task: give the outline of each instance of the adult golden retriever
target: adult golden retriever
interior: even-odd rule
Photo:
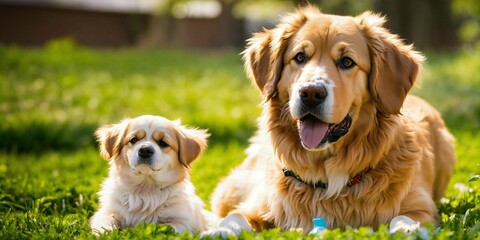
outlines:
[[[246,71],[263,95],[263,112],[258,122],[259,130],[251,141],[246,160],[219,184],[212,197],[212,209],[223,218],[215,228],[205,233],[213,235],[237,234],[242,230],[259,230],[272,227],[279,227],[284,230],[301,227],[306,234],[311,230],[313,217],[324,217],[329,228],[337,228],[369,226],[375,229],[381,225],[390,223],[390,231],[415,231],[426,221],[437,225],[439,220],[434,200],[441,198],[451,176],[455,161],[454,140],[437,111],[425,101],[407,94],[415,82],[424,57],[382,26],[385,21],[383,17],[367,12],[356,17],[321,14],[315,7],[309,6],[287,16],[275,28],[255,34],[248,42],[244,55]]]

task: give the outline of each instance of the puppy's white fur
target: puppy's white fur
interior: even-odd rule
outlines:
[[[389,228],[390,228],[390,233],[394,233],[398,231],[409,232],[414,232],[419,230],[420,228],[420,223],[408,217],[403,215],[399,215],[391,220]]]
[[[229,214],[229,215],[219,221],[215,228],[210,231],[207,231],[202,233],[202,237],[205,236],[219,236],[223,238],[227,238],[228,234],[229,235],[239,236],[240,232],[244,230],[251,231],[251,227],[247,220],[241,215],[239,214]]]
[[[120,123],[99,128],[96,133],[100,146],[101,154],[110,164],[109,176],[103,183],[99,193],[100,207],[90,220],[92,230],[97,234],[115,228],[134,226],[143,223],[157,223],[171,225],[177,233],[188,231],[193,232],[204,231],[216,221],[214,215],[205,210],[203,201],[195,193],[194,187],[189,180],[189,164],[198,157],[206,146],[206,139],[208,135],[205,131],[187,128],[181,125],[179,121],[171,121],[162,117],[146,115],[133,119],[126,119]],[[153,151],[150,157],[141,159],[140,148],[148,148]]]

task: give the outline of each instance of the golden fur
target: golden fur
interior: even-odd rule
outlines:
[[[203,209],[204,203],[195,193],[194,187],[189,180],[189,166],[200,154],[206,146],[208,134],[202,130],[187,128],[178,121],[173,121],[157,116],[144,115],[133,119],[125,119],[120,123],[101,127],[95,132],[100,146],[100,154],[104,159],[109,160],[110,166],[109,177],[103,182],[100,194],[100,207],[89,222],[95,234],[114,228],[134,226],[143,223],[156,223],[169,224],[178,232],[188,231],[192,232],[205,231],[214,219],[210,213]]]
[[[220,217],[228,216],[210,234],[237,234],[241,230],[259,230],[272,227],[279,227],[284,230],[301,227],[307,234],[312,227],[312,217],[325,217],[329,228],[337,228],[369,226],[375,229],[399,216],[405,216],[417,223],[431,222],[438,225],[438,215],[434,201],[442,197],[451,175],[455,161],[454,140],[437,111],[422,99],[406,95],[415,82],[424,58],[409,45],[405,45],[398,37],[383,27],[385,19],[368,11],[356,17],[321,14],[316,8],[309,6],[287,16],[275,28],[255,34],[248,42],[244,55],[246,72],[264,96],[262,116],[258,120],[259,130],[251,140],[246,160],[218,185],[212,197],[212,208]],[[313,147],[303,143],[299,136],[300,116],[298,110],[303,95],[298,90],[321,83],[326,92],[318,116],[330,126],[341,123],[347,115],[351,117],[351,125],[347,133],[336,141],[329,142]],[[328,182],[328,189],[314,189],[292,177],[285,177],[281,167],[291,169],[306,182]],[[371,169],[358,184],[347,189],[346,184],[355,175],[367,168]],[[400,225],[392,231],[400,230],[409,231],[409,226]],[[297,58],[300,51],[306,56]]]

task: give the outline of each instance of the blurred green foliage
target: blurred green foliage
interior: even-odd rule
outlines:
[[[480,2],[476,0],[452,0],[452,9],[454,13],[459,19],[460,23],[459,34],[461,38],[467,45],[480,47]]]

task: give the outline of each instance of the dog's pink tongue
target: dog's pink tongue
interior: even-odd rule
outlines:
[[[306,147],[309,148],[316,148],[321,142],[325,136],[326,133],[328,129],[328,124],[327,124],[320,120],[312,116],[306,116],[300,123],[300,136],[301,140]]]

